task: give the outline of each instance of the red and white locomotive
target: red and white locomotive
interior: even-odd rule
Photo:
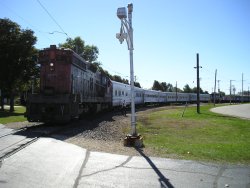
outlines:
[[[32,94],[28,97],[26,114],[28,121],[40,121],[44,122],[57,121],[68,121],[73,118],[77,117],[84,112],[89,111],[98,111],[109,107],[111,102],[111,84],[109,78],[99,72],[90,71],[91,64],[87,62],[76,53],[70,49],[58,48],[54,45],[49,46],[51,47],[40,51],[39,53],[40,75],[40,94]]]

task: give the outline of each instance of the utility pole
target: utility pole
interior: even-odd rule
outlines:
[[[220,89],[220,85],[219,84],[221,80],[217,80],[218,84],[218,97],[219,97],[218,101],[220,104],[221,98]]]
[[[221,80],[217,80],[218,84],[218,93],[220,93],[220,85],[219,84]]]
[[[249,93],[249,85],[248,88],[248,102],[250,101],[249,98],[250,100],[249,96],[250,98]]]
[[[193,68],[197,69],[197,113],[200,114],[200,82],[199,73],[199,69],[203,67],[201,66],[199,66],[199,55],[197,52],[196,56],[197,62],[197,66]]]
[[[230,89],[229,87],[230,93],[230,106],[231,104],[231,88],[232,80],[230,80]]]
[[[249,97],[249,85],[248,87],[248,93],[247,91],[248,97],[248,102],[250,102]]]
[[[176,104],[177,102],[177,80],[176,82]]]
[[[243,88],[243,80],[244,82],[243,77],[243,72],[242,75],[242,94],[241,101],[243,104],[243,91],[244,93]]]
[[[216,99],[215,101],[216,95],[216,80],[217,72],[217,68],[215,71],[215,80],[214,93],[214,107],[215,105]]]
[[[234,80],[230,80],[230,106],[231,104],[232,95],[231,97],[232,86],[232,81],[236,81]]]

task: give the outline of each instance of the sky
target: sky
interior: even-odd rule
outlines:
[[[250,0],[158,0],[154,1],[144,0],[106,0],[37,0],[0,0],[0,18],[7,18],[19,24],[22,29],[32,29],[37,39],[36,48],[41,49],[46,48],[53,44],[57,45],[66,41],[67,37],[75,38],[79,36],[84,40],[85,44],[98,46],[99,52],[98,61],[102,63],[102,67],[112,73],[129,80],[130,70],[130,64],[129,53],[126,42],[121,44],[115,36],[120,30],[121,23],[116,15],[117,7],[127,7],[128,3],[133,3],[132,23],[133,27],[134,49],[133,53],[134,65],[134,72],[137,80],[144,89],[152,87],[154,80],[169,83],[182,89],[187,83],[191,88],[196,87],[196,54],[199,53],[200,71],[200,85],[202,89],[211,93],[215,83],[215,70],[217,74],[216,90],[218,90],[218,83],[221,91],[229,94],[230,80],[237,93],[242,91],[242,74],[244,92],[250,87]],[[48,11],[50,15],[45,11],[43,7]]]

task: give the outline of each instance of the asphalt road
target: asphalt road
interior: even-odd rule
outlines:
[[[218,107],[211,109],[211,111],[217,113],[231,116],[238,117],[246,119],[249,119],[250,121],[250,104],[243,104],[239,105],[233,105]]]
[[[26,147],[0,162],[0,188],[14,188],[39,187],[54,188],[101,187],[188,187],[204,188],[209,187],[215,188],[224,187],[242,187],[246,188],[250,187],[250,166],[217,164],[207,163],[185,160],[178,160],[163,158],[159,158],[149,157],[144,154],[142,150],[138,150],[141,156],[128,156],[97,152],[87,150],[74,145],[50,138],[41,138]],[[4,148],[8,148],[9,140],[5,136],[1,138],[1,134],[5,134],[11,131],[0,125],[0,152],[5,151]]]

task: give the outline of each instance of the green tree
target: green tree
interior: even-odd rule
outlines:
[[[169,92],[174,92],[175,91],[173,85],[169,83],[168,82],[166,91]]]
[[[200,94],[209,94],[208,91],[203,91],[201,87],[200,89]],[[197,87],[194,87],[192,90],[193,93],[197,93]]]
[[[65,43],[59,44],[59,47],[69,48],[76,52],[77,53],[84,59],[89,62],[92,63],[97,60],[99,52],[98,48],[96,46],[92,45],[85,45],[85,41],[81,39],[82,38],[78,36],[73,39],[71,38],[67,38]]]
[[[129,83],[128,79],[124,79],[123,77],[122,82],[122,83],[126,84],[130,84]],[[134,84],[135,86],[135,83]]]
[[[163,82],[160,84],[162,88],[162,91],[167,92],[176,92],[176,88],[174,87],[173,86],[173,85],[169,83],[168,84],[165,82]],[[177,88],[177,91],[179,92],[183,91],[181,89]]]
[[[139,82],[134,82],[134,86],[140,88],[141,88],[141,86]]]
[[[8,19],[0,19],[0,79],[0,87],[3,92],[9,93],[10,101],[10,111],[13,112],[14,110],[14,98],[15,92],[19,86],[23,84],[28,82],[33,75],[34,77],[37,72],[36,63],[34,57],[37,52],[35,49],[34,45],[36,42],[36,38],[33,31],[28,29],[24,30],[20,28],[18,24]]]
[[[153,85],[152,90],[155,90],[162,91],[163,89],[160,83],[158,82],[160,81],[155,80],[154,81]]]
[[[99,52],[99,51],[97,47],[92,45],[90,46],[91,45],[86,45],[84,48],[84,50],[82,54],[81,55],[83,58],[84,59],[89,62],[91,63],[97,60]]]
[[[164,91],[167,91],[167,86],[166,82],[163,82],[161,83],[162,91],[166,92]]]
[[[85,43],[79,36],[77,37],[73,38],[75,39],[69,38],[67,38],[65,43],[59,44],[59,47],[62,47],[71,49],[77,53],[80,54],[84,52]]]
[[[117,82],[123,83],[123,81],[121,77],[117,75],[113,75],[112,77],[112,81],[113,80]]]
[[[183,92],[186,93],[192,93],[192,90],[188,84],[186,84],[183,89]]]
[[[176,92],[176,89],[178,93],[179,92],[180,93],[184,91],[182,90],[181,89],[177,87],[177,90],[176,87],[173,87],[173,91]]]

